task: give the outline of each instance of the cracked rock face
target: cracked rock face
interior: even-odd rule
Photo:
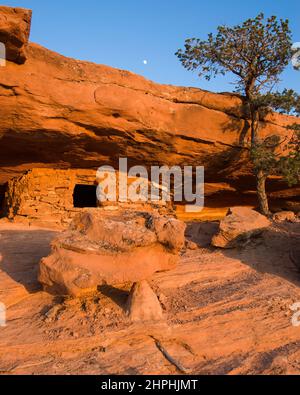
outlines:
[[[181,221],[154,213],[147,213],[135,211],[120,211],[114,214],[105,212],[100,209],[88,209],[81,213],[75,218],[68,231],[61,234],[52,243],[52,252],[50,256],[40,261],[39,281],[43,284],[45,290],[55,294],[78,296],[106,283],[110,285],[141,281],[150,278],[155,272],[168,270],[174,268],[178,262],[180,250],[184,247],[185,241],[184,236],[186,225]]]
[[[27,61],[22,66],[8,61],[6,67],[0,67],[1,124],[0,129],[1,142],[0,151],[0,184],[32,167],[97,168],[103,164],[116,166],[120,157],[127,157],[130,165],[139,164],[149,166],[153,164],[174,165],[205,165],[206,182],[222,182],[248,176],[251,172],[247,164],[248,150],[243,147],[249,139],[248,124],[241,98],[232,94],[216,94],[194,88],[187,88],[156,84],[130,72],[65,57],[30,42],[27,49]],[[273,113],[261,127],[262,137],[276,133],[283,137],[287,132],[284,125],[299,121]],[[20,24],[24,37],[28,35],[28,26]],[[0,8],[0,15],[5,15],[6,9]]]

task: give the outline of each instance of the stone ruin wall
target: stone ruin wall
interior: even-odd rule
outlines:
[[[73,197],[74,190],[76,185],[95,185],[96,179],[96,174],[95,170],[87,170],[75,169],[64,170],[44,169],[33,169],[20,177],[14,178],[8,182],[5,195],[4,210],[4,214],[9,218],[19,222],[26,221],[32,222],[36,225],[47,223],[67,225],[74,216],[81,208],[74,208]]]
[[[74,193],[76,185],[91,186],[97,186],[96,171],[92,169],[76,169],[60,170],[42,168],[44,169],[35,168],[29,171],[22,176],[11,179],[7,184],[4,200],[3,213],[8,219],[16,222],[27,223],[38,226],[61,226],[66,227],[78,212],[82,211],[84,207],[74,207]],[[136,209],[144,208],[148,210],[158,209],[163,213],[173,214],[173,209],[172,204],[161,201],[154,205],[149,202],[133,203],[134,202],[122,203],[101,203],[104,209],[110,210],[115,209],[121,206],[125,208]]]

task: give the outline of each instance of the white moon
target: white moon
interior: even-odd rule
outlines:
[[[143,64],[146,65],[148,64],[148,61],[147,60],[143,60]]]

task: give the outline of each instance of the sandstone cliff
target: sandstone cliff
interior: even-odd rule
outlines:
[[[5,67],[0,67],[0,184],[32,167],[79,168],[97,168],[103,164],[117,164],[118,157],[128,157],[131,164],[205,165],[207,182],[232,182],[250,174],[247,145],[249,138],[247,121],[241,97],[231,94],[216,94],[198,89],[161,85],[129,72],[87,62],[67,58],[35,44],[27,44],[28,24],[26,22],[18,36],[19,46],[26,55],[27,61],[21,65],[11,56]],[[292,121],[289,117],[273,114],[263,124],[261,133],[265,136],[276,133],[284,136],[289,132],[283,127]],[[9,49],[16,33],[13,24],[9,23],[2,28],[0,37]],[[10,14],[11,19],[15,14],[16,24],[20,18],[30,20],[28,11],[19,9]],[[0,7],[1,19],[7,12],[7,7]],[[243,186],[248,190],[249,184]]]

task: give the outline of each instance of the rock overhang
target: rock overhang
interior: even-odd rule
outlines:
[[[1,141],[0,152],[0,184],[4,183],[13,177],[35,167],[96,169],[102,164],[116,164],[120,156],[127,157],[132,164],[142,164],[148,167],[152,164],[173,165],[205,165],[206,181],[219,183],[226,182],[240,186],[247,177],[251,177],[247,144],[250,137],[248,132],[244,133],[247,128],[247,117],[242,97],[227,93],[219,94],[197,89],[158,84],[127,71],[68,58],[30,42],[27,47],[27,60],[22,66],[8,60],[6,67],[0,67],[0,95],[1,101],[0,114],[2,121],[0,128]],[[262,124],[262,137],[276,133],[285,138],[289,132],[285,127],[292,122],[299,122],[299,119],[272,113]],[[0,8],[0,15],[7,12],[7,7]],[[26,24],[24,38],[29,35]]]

